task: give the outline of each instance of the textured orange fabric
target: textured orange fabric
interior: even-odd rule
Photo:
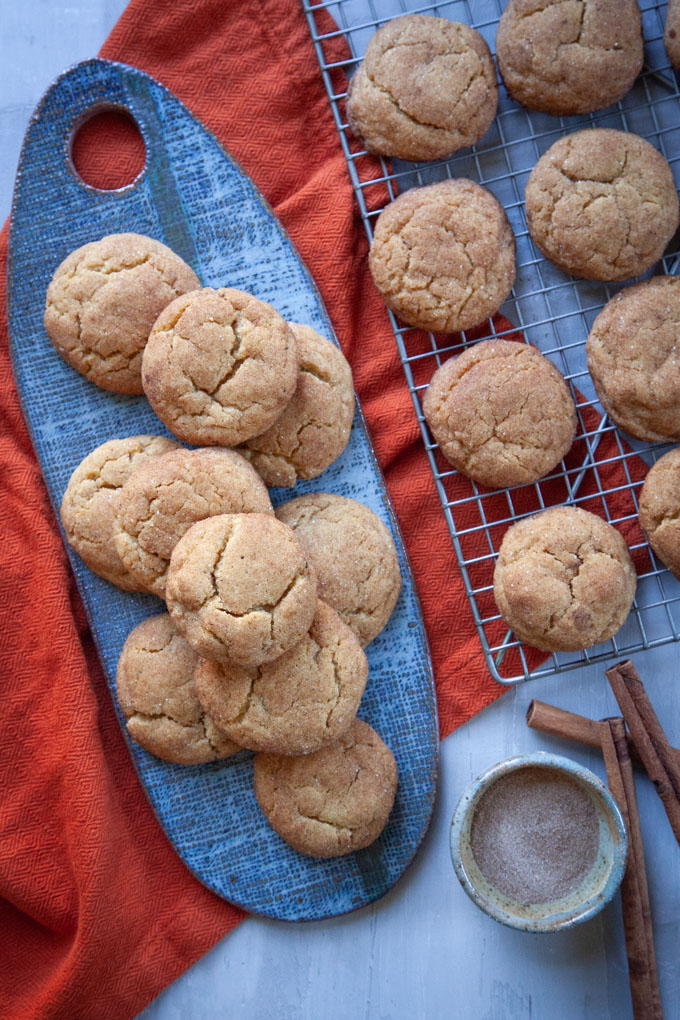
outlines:
[[[0,1012],[5,1019],[121,1020],[133,1016],[243,916],[203,888],[182,866],[153,817],[125,748],[20,411],[9,364],[3,292],[0,296],[0,476],[2,480],[0,572],[0,648],[3,668],[0,704]],[[434,661],[443,735],[500,693],[485,668],[385,311],[368,275],[366,243],[299,0],[133,0],[102,50],[103,56],[136,65],[161,79],[206,123],[250,172],[291,234],[317,282],[348,358],[416,575]],[[76,157],[89,180],[118,185],[140,152],[125,149],[125,125],[112,136],[92,128],[96,149],[80,141]],[[6,255],[6,230],[0,240],[3,263]]]

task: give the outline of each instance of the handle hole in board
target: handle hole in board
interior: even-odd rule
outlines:
[[[116,191],[131,187],[143,174],[146,164],[146,148],[142,134],[136,121],[128,109],[121,105],[101,104],[90,109],[78,119],[73,128],[69,143],[69,160],[72,171],[80,181],[88,186],[101,191]]]

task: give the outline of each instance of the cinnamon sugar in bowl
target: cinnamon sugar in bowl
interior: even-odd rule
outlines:
[[[627,838],[623,819],[609,791],[593,773],[567,758],[542,752],[510,758],[490,768],[465,791],[454,814],[451,832],[451,853],[457,876],[470,898],[492,918],[511,927],[534,932],[559,931],[594,916],[612,898],[624,875],[627,853]]]

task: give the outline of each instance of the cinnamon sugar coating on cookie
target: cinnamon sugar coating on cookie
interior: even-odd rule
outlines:
[[[144,391],[155,412],[171,432],[187,442],[202,445],[235,446],[267,430],[283,411],[296,389],[298,370],[294,333],[272,306],[240,290],[203,288],[174,301],[162,313],[153,326],[144,354],[142,372]]]
[[[643,48],[641,17],[637,0],[510,0],[501,15],[496,38],[496,52],[501,76],[510,95],[528,108],[554,115],[571,115],[588,113],[616,103],[627,93],[642,68]]]
[[[680,69],[680,0],[668,0],[663,41],[667,54],[672,65],[676,70]]]
[[[394,803],[398,779],[394,756],[374,730],[357,718],[350,728],[338,741],[311,754],[297,757],[261,753],[256,756],[254,766],[254,788],[259,804],[269,823],[282,838],[301,853],[318,857],[334,857],[367,847],[378,837],[386,825]]]
[[[126,718],[128,732],[135,742],[164,760],[187,765],[204,763],[228,757],[241,749],[228,738],[205,712],[194,693],[193,674],[199,658],[174,628],[168,614],[164,613],[145,620],[130,633],[123,647],[117,668],[117,696]]]
[[[676,447],[665,454],[652,466],[641,489],[639,500],[639,521],[651,547],[659,558],[672,572],[676,577],[680,578],[680,447]]]
[[[627,545],[617,530],[596,515],[575,507],[558,506],[522,520],[511,526],[504,536],[494,573],[494,597],[503,618],[521,640],[539,649],[549,651],[573,651],[591,647],[610,638],[620,629],[629,613],[636,590],[636,574]]]
[[[489,48],[480,34],[467,25],[432,16],[413,14],[394,19],[379,28],[369,42],[363,62],[351,81],[347,105],[347,115],[352,130],[371,152],[411,160],[428,160],[447,157],[459,149],[475,144],[485,133],[493,121],[498,102],[496,74]]]
[[[401,576],[397,551],[390,532],[377,515],[366,506],[350,498],[328,493],[314,493],[299,497],[281,505],[276,510],[276,517],[292,529],[304,548],[317,574],[319,597],[335,609],[365,647],[386,625],[395,607],[401,588]]]
[[[552,470],[568,451],[574,438],[577,423],[575,406],[565,381],[553,364],[535,348],[513,341],[489,340],[476,344],[457,357],[450,359],[436,371],[423,401],[423,410],[429,426],[444,455],[453,466],[482,485],[495,488],[523,484],[537,480]]]
[[[174,624],[198,653],[208,659],[255,666],[277,658],[302,639],[311,626],[317,603],[317,579],[303,548],[292,531],[272,516],[254,513],[215,516],[193,525],[174,548],[167,577],[166,600]]]
[[[250,439],[240,451],[255,468],[268,486],[292,487],[299,479],[310,479],[316,477],[339,457],[349,440],[355,402],[351,369],[340,348],[308,326],[290,322],[289,326],[295,335],[299,371],[295,393],[283,412],[266,432]]]
[[[648,142],[637,135],[612,129],[589,129],[566,135],[553,144],[537,163],[526,185],[526,208],[528,228],[533,241],[545,256],[564,271],[586,279],[609,281],[623,280],[639,275],[660,259],[678,225],[679,203],[672,172],[665,158]]]
[[[58,352],[72,367],[102,388],[120,393],[139,394],[143,392],[141,375],[142,355],[153,323],[164,308],[178,296],[199,287],[201,283],[191,268],[164,244],[139,234],[126,233],[109,235],[83,246],[70,254],[57,269],[48,288],[44,321],[46,332]]]
[[[177,542],[195,522],[218,514],[242,512],[273,513],[267,489],[255,470],[236,451],[211,449],[189,450],[182,448],[143,464],[125,484],[120,494],[114,531],[115,548],[129,573],[154,594],[164,597],[166,578],[172,552]]]
[[[515,249],[514,236],[504,210],[492,193],[470,180],[454,179],[423,187],[410,189],[387,206],[378,218],[370,251],[369,264],[374,281],[389,307],[406,323],[429,330],[451,332],[475,326],[496,312],[510,293],[515,278]]]
[[[242,746],[255,750],[286,754],[307,754],[339,738],[351,725],[356,715],[368,675],[368,662],[356,638],[336,612],[319,600],[309,632],[294,646],[274,661],[255,667],[240,667],[234,664],[202,660],[196,668],[195,681],[197,696],[208,713],[229,736]]]

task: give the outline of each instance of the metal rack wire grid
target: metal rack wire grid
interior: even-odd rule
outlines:
[[[344,113],[347,84],[376,28],[403,13],[425,13],[467,23],[479,31],[494,53],[496,29],[503,5],[499,0],[456,0],[444,3],[420,3],[416,0],[302,0],[362,220],[371,242],[375,220],[387,203],[408,188],[454,177],[468,177],[490,189],[504,206],[515,234],[517,249],[517,275],[512,294],[495,317],[472,330],[453,335],[435,335],[403,325],[389,312],[400,359],[488,668],[496,681],[506,684],[553,674],[680,640],[680,584],[652,553],[637,523],[638,495],[649,465],[670,448],[668,444],[648,445],[621,435],[600,406],[586,366],[584,344],[595,316],[620,287],[568,277],[541,256],[528,235],[523,199],[526,181],[537,160],[563,134],[588,126],[617,128],[642,135],[664,154],[680,184],[680,91],[663,46],[665,4],[641,0],[645,53],[644,69],[631,90],[617,105],[584,117],[555,117],[529,111],[511,99],[501,84],[496,120],[479,144],[446,160],[420,164],[380,159],[369,154],[352,135]],[[535,484],[495,491],[484,489],[451,468],[429,433],[420,402],[437,367],[476,341],[506,336],[534,344],[557,365],[568,381],[577,407],[579,427],[573,448],[558,469]],[[596,512],[624,533],[639,575],[635,602],[624,627],[608,642],[576,653],[554,653],[547,657],[522,643],[506,628],[493,599],[493,569],[503,535],[513,521],[564,502]],[[647,275],[674,272],[680,250],[680,237],[676,234],[659,264]]]

